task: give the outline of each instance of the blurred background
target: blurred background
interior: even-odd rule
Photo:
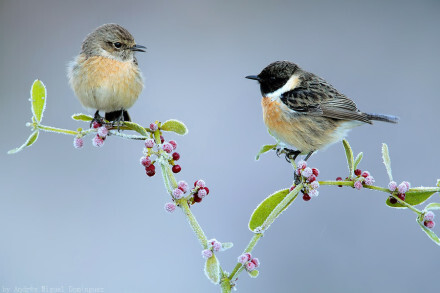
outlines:
[[[81,150],[72,148],[73,137],[42,133],[35,145],[13,156],[6,155],[7,151],[22,144],[31,132],[24,126],[30,119],[29,89],[36,77],[46,83],[48,94],[43,124],[70,129],[88,126],[69,117],[74,113],[85,112],[67,84],[66,65],[79,51],[83,38],[100,24],[114,22],[126,27],[140,44],[147,46],[147,53],[136,55],[145,77],[145,89],[130,112],[134,121],[146,125],[155,120],[180,119],[190,130],[186,137],[169,134],[165,138],[177,140],[182,170],[176,177],[191,183],[200,178],[205,180],[211,191],[208,197],[192,208],[208,237],[233,242],[235,247],[218,255],[224,269],[230,272],[252,235],[247,226],[252,211],[268,194],[291,185],[293,177],[291,166],[273,153],[264,154],[257,163],[254,158],[261,145],[273,143],[263,124],[259,88],[256,82],[244,79],[246,75],[257,74],[269,63],[278,60],[289,60],[324,78],[355,101],[363,111],[400,115],[399,125],[379,123],[363,126],[352,131],[349,140],[355,152],[365,152],[360,169],[371,171],[378,185],[387,186],[388,180],[381,158],[381,142],[389,143],[395,181],[409,180],[413,186],[434,186],[440,175],[439,141],[439,93],[440,1],[188,1],[43,1],[1,0],[0,5],[0,124],[2,136],[0,143],[0,285],[4,288],[36,287],[61,288],[102,288],[103,292],[216,292],[220,291],[204,277],[201,248],[180,211],[168,215],[162,207],[169,201],[159,174],[148,178],[139,163],[143,143],[110,137],[101,149],[93,148],[90,136]],[[252,254],[261,261],[260,276],[252,280],[244,273],[238,278],[239,292],[421,292],[438,289],[437,277],[440,272],[440,250],[420,229],[412,212],[387,208],[384,193],[322,186],[319,197],[308,202],[298,199],[269,229]],[[347,175],[343,144],[336,144],[314,155],[309,162],[321,172],[320,181]]]

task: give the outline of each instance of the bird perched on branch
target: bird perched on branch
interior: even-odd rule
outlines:
[[[137,60],[134,54],[136,52],[145,52],[146,47],[136,44],[132,35],[124,28],[117,24],[105,24],[97,28],[86,37],[82,44],[81,53],[68,65],[68,74],[69,82],[76,95],[84,107],[89,108],[96,109],[95,120],[103,120],[99,114],[100,110],[105,112],[105,118],[110,121],[115,121],[119,123],[122,121],[130,121],[130,117],[127,111],[136,101],[143,87],[143,78],[138,66]]]
[[[246,78],[259,81],[262,98],[263,117],[270,134],[283,143],[296,148],[296,151],[288,148],[277,148],[277,154],[285,153],[288,160],[295,160],[298,155],[306,155],[305,161],[316,151],[343,139],[351,128],[364,124],[372,124],[373,120],[395,123],[399,120],[397,116],[361,112],[353,101],[341,93],[325,80],[311,73],[304,70],[294,63],[286,61],[277,61],[264,68],[260,74],[248,76]]]

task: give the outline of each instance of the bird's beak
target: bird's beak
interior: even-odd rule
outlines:
[[[148,49],[144,46],[136,44],[137,45],[135,45],[129,49],[133,51],[146,52],[144,49]]]
[[[260,81],[261,79],[256,75],[249,75],[251,76],[247,76],[244,78]]]

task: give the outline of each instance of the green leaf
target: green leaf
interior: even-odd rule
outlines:
[[[350,174],[350,177],[352,177],[354,173],[354,157],[353,152],[347,140],[343,139],[343,144],[345,151],[347,159],[348,166]]]
[[[382,152],[383,162],[386,168],[389,178],[390,181],[393,181],[391,166],[391,164],[388,147],[384,142],[382,145]]]
[[[363,157],[363,152],[360,152],[357,156],[355,160],[353,169],[356,170]]]
[[[417,188],[412,188],[406,193],[405,202],[409,204],[414,206],[422,203],[429,199],[433,194],[437,192],[437,190],[432,188],[419,187]],[[386,200],[386,204],[391,207],[396,208],[406,208],[406,206],[399,203],[393,204],[391,204],[389,198]]]
[[[92,121],[93,117],[85,114],[79,113],[72,115],[72,119],[79,121],[83,121],[88,122]]]
[[[256,160],[259,160],[260,155],[276,148],[277,144],[273,145],[263,145],[260,149],[256,156]]]
[[[231,242],[224,242],[226,243],[222,243],[222,251],[229,249],[233,247],[233,243]]]
[[[253,270],[249,272],[248,273],[251,278],[255,278],[258,277],[259,273],[259,271],[254,269],[255,270]]]
[[[145,128],[136,123],[127,121],[125,121],[124,124],[125,126],[134,131],[135,131],[144,136],[148,136],[148,132],[145,129]]]
[[[160,128],[165,131],[171,131],[176,133],[180,135],[184,135],[188,133],[187,126],[186,128],[185,124],[177,120],[171,119],[172,120],[168,120],[163,123]]]
[[[29,137],[25,143],[21,146],[12,150],[8,151],[8,154],[14,154],[22,150],[26,147],[31,146],[37,139],[39,135],[39,131],[37,130],[35,130]]]
[[[204,271],[206,276],[212,283],[217,284],[219,283],[220,279],[220,270],[219,263],[215,255],[212,255],[212,257],[208,258],[205,263],[205,266]]]
[[[428,204],[425,208],[425,210],[439,210],[440,208],[440,203],[432,203]]]
[[[252,214],[248,225],[249,229],[253,232],[257,233],[262,232],[268,228],[277,217],[291,204],[302,187],[302,184],[300,184],[291,192],[287,189],[280,190],[269,196],[259,204]],[[276,207],[280,208],[277,214],[273,215],[272,212],[278,208]],[[290,194],[288,201],[283,203],[283,200]],[[269,216],[273,216],[272,220]],[[283,204],[283,207],[278,205]],[[263,231],[259,231],[262,229]]]
[[[46,101],[46,89],[44,85],[41,81],[37,79],[32,85],[31,90],[31,97],[30,99],[32,107],[32,111],[33,115],[38,123],[40,123],[43,116],[43,113],[45,109]]]
[[[431,230],[426,227],[425,227],[423,223],[417,220],[418,223],[422,229],[431,239],[433,241],[438,245],[440,245],[440,240],[438,236]]]

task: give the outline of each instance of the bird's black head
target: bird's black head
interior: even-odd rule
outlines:
[[[277,61],[270,64],[265,68],[263,69],[261,73],[256,76],[246,76],[246,78],[255,80],[259,81],[262,95],[264,96],[277,90],[283,87],[291,77],[299,68],[296,64],[288,61]]]

